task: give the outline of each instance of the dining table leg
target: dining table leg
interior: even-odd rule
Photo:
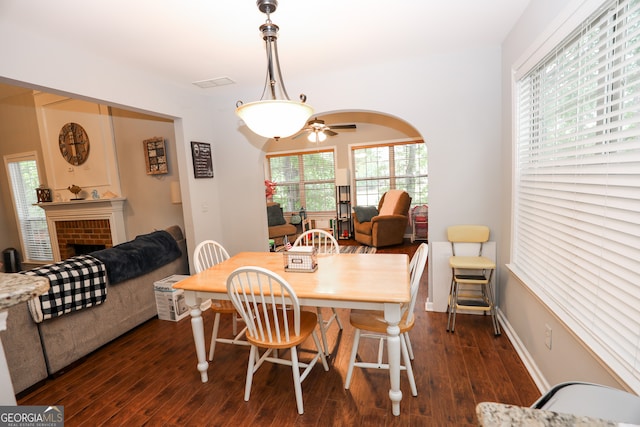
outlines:
[[[201,375],[201,381],[204,383],[208,382],[208,375],[207,371],[208,367],[208,363],[206,357],[204,329],[201,306],[202,300],[189,291],[185,291],[185,300],[190,309],[192,331],[193,333],[198,363],[197,368]]]
[[[399,338],[400,329],[398,325],[401,318],[401,310],[399,304],[385,304],[384,311],[385,320],[387,324],[387,345],[389,369],[390,381],[390,385],[389,396],[392,402],[392,412],[394,416],[400,416],[400,403],[402,399],[402,393],[400,389],[400,336]]]

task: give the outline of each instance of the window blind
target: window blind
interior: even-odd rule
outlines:
[[[269,166],[270,180],[277,182],[277,190],[273,197],[274,201],[279,203],[285,211],[296,211],[304,206],[308,212],[323,212],[335,210],[335,167],[334,150],[317,150],[306,152],[267,154],[267,159]]]
[[[535,67],[517,82],[516,173],[514,184],[514,223],[512,268],[571,329],[636,392],[640,391],[640,0],[617,0],[607,2]]]
[[[33,206],[37,201],[36,188],[40,185],[36,160],[21,160],[8,162],[8,168],[15,208],[19,225],[23,251],[23,258],[27,261],[52,261],[53,257],[45,214],[41,207]]]
[[[383,194],[390,189],[404,189],[412,196],[412,205],[428,204],[428,163],[427,148],[423,141],[412,141],[410,142],[388,143],[376,145],[361,145],[352,147],[352,154],[356,193],[356,205],[377,205]]]

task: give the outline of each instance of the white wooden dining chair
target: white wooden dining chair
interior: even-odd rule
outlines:
[[[247,328],[244,328],[238,333],[238,321],[243,319],[238,316],[235,309],[230,301],[222,300],[211,301],[211,308],[215,315],[212,335],[208,358],[209,362],[213,360],[216,344],[219,342],[223,343],[248,346],[247,341],[242,338]],[[199,273],[229,258],[229,254],[221,244],[212,240],[204,240],[195,247],[193,256],[195,271]],[[221,315],[230,314],[233,320],[232,328],[233,338],[218,337]]]
[[[312,246],[316,248],[317,254],[324,255],[340,254],[340,248],[338,242],[331,234],[324,230],[318,229],[311,229],[298,236],[293,245],[294,247],[299,246]],[[318,306],[316,310],[318,318],[318,322],[320,329],[324,351],[326,355],[330,354],[327,337],[327,331],[331,324],[335,321],[341,331],[343,327],[337,312],[335,308],[331,307],[332,313],[328,319],[323,319],[322,309]]]
[[[345,382],[345,389],[349,389],[354,367],[382,369],[389,369],[388,363],[383,363],[384,343],[387,337],[387,324],[385,320],[383,311],[360,310],[352,309],[350,316],[350,323],[355,329],[354,340]],[[413,396],[417,396],[417,390],[411,362],[415,358],[409,337],[409,331],[414,327],[414,317],[413,313],[418,295],[420,281],[428,258],[428,247],[427,243],[421,243],[410,262],[410,302],[402,306],[402,316],[399,324],[400,332],[401,350],[404,364],[400,367],[407,372],[411,390]],[[360,338],[372,338],[378,340],[377,362],[357,361]]]
[[[291,366],[293,377],[298,414],[303,414],[302,383],[320,358],[325,371],[329,369],[316,332],[317,317],[315,313],[301,310],[299,301],[290,284],[277,274],[264,268],[247,266],[234,270],[227,279],[227,291],[232,303],[247,325],[246,338],[251,347],[248,363],[244,400],[249,400],[254,374],[265,361]],[[316,348],[313,356],[309,362],[300,362],[298,356],[298,348],[310,335],[313,339]],[[278,350],[290,349],[290,360],[279,357]],[[261,356],[259,349],[266,349]]]

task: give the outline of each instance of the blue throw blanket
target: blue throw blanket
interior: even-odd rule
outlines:
[[[105,264],[110,285],[143,275],[171,262],[180,257],[182,253],[175,239],[166,231],[162,230],[138,236],[134,240],[117,245],[113,247],[93,252],[90,254]]]
[[[45,265],[41,267],[27,271],[23,271],[21,274],[42,276],[49,279],[50,287],[47,292],[29,301],[29,308],[35,322],[39,323],[44,320],[59,316],[63,314],[100,304],[104,301],[107,295],[106,273],[105,266],[102,262],[88,255],[79,255],[54,264]]]

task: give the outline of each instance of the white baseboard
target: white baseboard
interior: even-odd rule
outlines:
[[[532,377],[541,394],[546,393],[550,388],[549,382],[545,379],[534,360],[529,353],[526,348],[513,329],[499,308],[497,310],[498,319],[504,333],[506,334],[529,373]]]

